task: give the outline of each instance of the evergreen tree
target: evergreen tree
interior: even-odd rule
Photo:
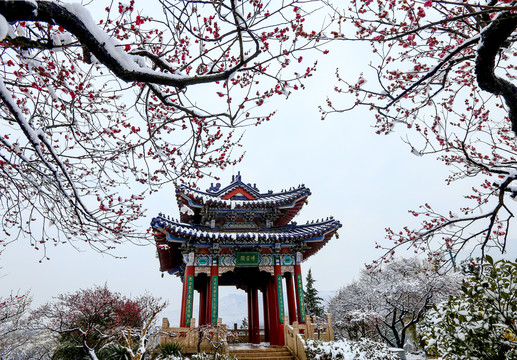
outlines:
[[[315,280],[313,279],[311,269],[309,269],[306,279],[306,289],[304,292],[304,298],[306,309],[306,314],[312,316],[320,317],[324,315],[324,310],[322,305],[323,299],[318,296],[318,291],[314,288],[314,284]]]

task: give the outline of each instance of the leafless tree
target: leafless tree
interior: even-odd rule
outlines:
[[[340,289],[337,295],[329,300],[329,311],[332,315],[335,329],[342,335],[356,340],[367,337],[377,341],[381,340],[393,347],[403,348],[406,344],[408,336],[432,305],[459,293],[462,277],[458,274],[440,275],[433,264],[421,261],[416,258],[409,259],[398,259],[390,263],[381,271],[375,268],[363,270],[358,280]]]

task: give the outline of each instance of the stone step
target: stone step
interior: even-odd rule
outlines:
[[[283,347],[269,347],[265,348],[259,348],[255,349],[251,348],[247,349],[229,349],[229,354],[235,356],[239,360],[261,360],[259,359],[268,360],[295,360],[295,358],[287,348]]]
[[[247,354],[245,353],[250,353],[263,352],[279,354],[288,353],[290,354],[290,351],[286,348],[267,348],[263,349],[240,349],[234,350],[230,349],[229,351],[231,352],[240,353]]]
[[[294,356],[292,355],[283,355],[285,356],[270,354],[265,353],[247,354],[232,354],[232,353],[229,355],[233,355],[236,359],[241,360],[295,360]]]

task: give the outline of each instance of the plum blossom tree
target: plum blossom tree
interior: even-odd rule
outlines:
[[[146,294],[134,300],[135,303],[138,304],[140,311],[141,325],[137,327],[123,326],[115,330],[118,334],[120,347],[125,350],[131,360],[139,360],[144,358],[148,354],[152,353],[157,343],[159,337],[162,333],[156,326],[158,314],[165,309],[167,303],[148,294]],[[126,300],[126,307],[132,304]]]
[[[2,131],[0,138],[0,202],[2,209],[0,246],[25,236],[35,248],[46,249],[46,245],[72,241],[80,238],[99,251],[109,250],[123,239],[140,239],[143,234],[135,234],[131,226],[142,214],[142,198],[165,184],[178,181],[191,181],[210,174],[212,168],[223,168],[240,160],[238,128],[259,124],[270,119],[274,112],[259,108],[272,96],[288,96],[293,91],[304,87],[304,79],[312,75],[316,64],[301,67],[304,51],[322,51],[321,30],[307,31],[304,20],[315,10],[310,1],[264,2],[260,0],[191,1],[185,0],[159,0],[144,3],[132,0],[127,4],[107,1],[104,13],[98,2],[89,4],[92,12],[80,4],[55,1],[21,0],[0,2],[0,108]]]
[[[337,93],[353,95],[351,104],[338,106],[336,101],[328,99],[326,108],[322,108],[323,117],[365,105],[375,113],[377,134],[389,134],[398,125],[406,128],[406,141],[414,155],[435,155],[452,171],[446,182],[476,177],[479,184],[466,194],[467,203],[455,211],[441,210],[429,203],[410,213],[423,219],[421,227],[414,229],[407,227],[399,231],[388,229],[387,237],[394,242],[387,247],[386,257],[392,256],[392,250],[399,247],[411,247],[445,261],[464,249],[481,255],[493,248],[505,251],[514,210],[510,200],[517,195],[516,179],[517,149],[515,141],[517,126],[515,70],[517,16],[515,16],[516,2],[491,0],[483,1],[407,0],[352,0],[345,11],[336,11],[336,21],[342,27],[332,32],[335,39],[369,41],[374,53],[370,67],[371,73],[362,74],[356,82],[348,82],[337,72],[338,85],[334,88]]]
[[[167,304],[160,299],[147,295],[134,299],[127,298],[118,293],[111,292],[106,286],[98,287],[92,289],[80,290],[74,293],[58,295],[55,301],[46,304],[34,311],[32,317],[39,323],[39,327],[60,335],[61,347],[57,349],[58,354],[68,354],[73,353],[75,357],[80,358],[88,357],[93,360],[97,360],[99,351],[111,345],[124,350],[131,359],[140,359],[156,345],[155,340],[158,335],[156,328],[157,315]]]
[[[337,295],[329,300],[328,311],[332,314],[334,329],[340,336],[355,340],[367,337],[373,340],[386,342],[389,346],[403,348],[406,344],[410,333],[434,303],[438,303],[459,292],[462,276],[457,273],[441,275],[437,272],[434,264],[422,261],[417,258],[397,259],[390,263],[381,271],[372,268],[363,270],[358,280],[340,289]]]

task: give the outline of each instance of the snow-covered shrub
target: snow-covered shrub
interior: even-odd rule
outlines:
[[[177,355],[170,355],[168,356],[167,356],[163,358],[160,359],[165,360],[188,360],[188,358],[186,358],[181,355],[175,356]]]
[[[173,360],[177,358],[179,359],[182,358],[181,345],[178,343],[167,342],[169,343],[159,344],[154,350],[154,352],[156,359],[163,360]]]
[[[517,326],[515,322],[517,315],[517,263],[504,260],[495,262],[487,255],[482,276],[474,276],[463,284],[461,297],[455,297],[438,305],[432,310],[427,313],[419,328],[419,333],[425,350],[431,355],[438,355],[451,360],[470,359],[481,359],[485,360],[498,359],[517,359]]]
[[[363,339],[360,341],[352,341],[343,339],[338,341],[326,342],[315,340],[307,340],[307,358],[317,360],[399,360],[399,357],[391,352],[385,344],[380,343],[367,339]]]

